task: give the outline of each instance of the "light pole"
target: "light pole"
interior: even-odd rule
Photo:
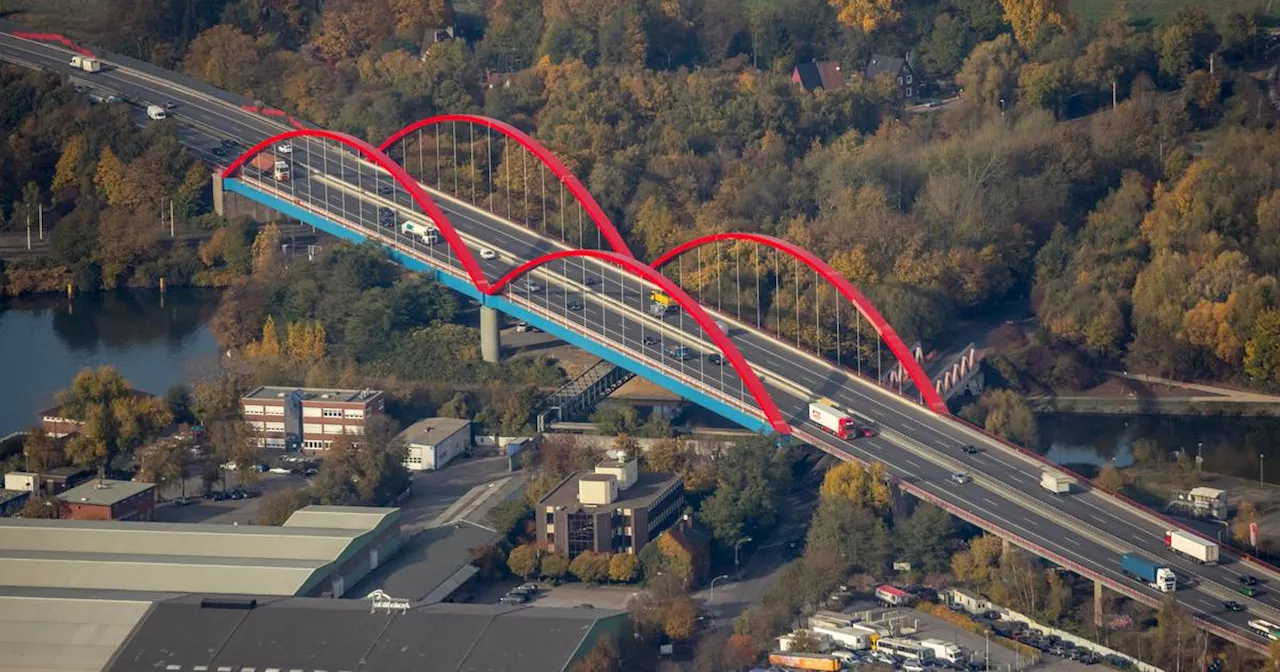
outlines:
[[[1264,476],[1264,465],[1265,455],[1260,454],[1260,466],[1259,481],[1260,485],[1265,485]]]
[[[741,545],[753,541],[752,537],[748,536],[740,539],[735,543],[734,551],[735,557],[735,572],[737,572],[739,568],[739,550]]]
[[[710,589],[710,593],[708,603],[714,603],[714,592],[715,582],[723,579],[727,579],[731,577],[728,575],[721,575],[716,577],[711,580]]]
[[[985,645],[986,649],[985,657],[984,662],[985,669],[989,672],[990,668],[989,661],[989,638],[990,630],[984,632]]]

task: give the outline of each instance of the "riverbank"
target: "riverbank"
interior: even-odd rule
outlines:
[[[1163,463],[1155,466],[1133,466],[1122,469],[1121,473],[1132,479],[1133,486],[1147,493],[1153,504],[1157,501],[1166,503],[1174,498],[1178,492],[1184,492],[1194,487],[1207,487],[1223,490],[1227,492],[1229,511],[1234,513],[1242,502],[1248,501],[1254,505],[1259,515],[1258,523],[1260,548],[1273,552],[1280,548],[1280,484],[1261,483],[1256,479],[1243,478],[1205,471],[1198,474],[1176,463]],[[1220,528],[1225,539],[1232,531],[1223,524]]]
[[[1025,398],[1035,413],[1218,416],[1237,417],[1280,416],[1280,397],[1250,390],[1235,389],[1217,384],[1192,383],[1124,372],[1105,372],[1106,378],[1102,383],[1086,390],[1062,394],[1030,395]]]

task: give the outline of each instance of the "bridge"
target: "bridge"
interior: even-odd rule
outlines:
[[[312,128],[278,110],[260,110],[237,96],[147,64],[103,53],[107,65],[92,82],[142,104],[173,101],[181,139],[217,168],[214,199],[222,210],[249,205],[273,210],[347,240],[377,242],[398,263],[425,274],[482,304],[482,337],[494,352],[501,314],[528,322],[608,362],[655,382],[747,428],[810,444],[844,460],[882,463],[898,487],[1012,543],[1093,581],[1099,596],[1103,587],[1156,607],[1165,596],[1124,576],[1118,564],[1122,553],[1139,552],[1175,569],[1183,586],[1174,596],[1205,630],[1257,651],[1268,643],[1245,625],[1251,617],[1280,622],[1280,594],[1266,589],[1254,598],[1236,594],[1239,577],[1251,573],[1280,586],[1280,572],[1252,558],[1224,553],[1221,565],[1201,566],[1163,549],[1164,533],[1177,524],[1148,509],[1078,478],[1077,493],[1059,497],[1039,487],[1041,470],[1059,470],[1033,453],[986,434],[951,415],[933,380],[870,302],[820,258],[788,242],[762,234],[725,232],[691,240],[649,261],[638,258],[577,178],[534,138],[501,121],[470,115],[444,115],[416,122],[376,145],[342,133]],[[68,75],[67,58],[78,45],[0,25],[0,59]],[[808,420],[807,403],[823,396],[874,421],[881,431],[875,436],[842,441]],[[287,151],[293,176],[284,182],[253,166],[258,154]],[[219,157],[208,149],[227,137],[249,147],[238,156]],[[432,242],[404,223],[435,223],[440,241]],[[671,313],[650,310],[655,291],[680,308]],[[894,365],[906,372],[891,383],[878,383]],[[1229,612],[1222,602],[1235,599],[1249,611]],[[973,476],[966,484],[951,479],[955,471]]]

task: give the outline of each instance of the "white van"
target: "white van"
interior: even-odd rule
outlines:
[[[156,105],[148,105],[146,112],[148,117],[153,120],[162,120],[167,118],[167,112],[163,107]]]

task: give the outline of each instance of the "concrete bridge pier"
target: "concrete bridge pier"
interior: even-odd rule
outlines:
[[[223,180],[222,175],[216,172],[211,175],[212,183],[212,188],[213,208],[215,213],[220,216],[225,216],[225,198],[223,186]]]
[[[500,312],[493,308],[483,305],[480,310],[481,355],[484,361],[497,364],[500,360],[501,347],[500,332],[502,318]]]
[[[1104,587],[1101,581],[1093,580],[1094,590],[1093,608],[1094,623],[1095,627],[1102,627],[1103,623],[1103,593]]]

